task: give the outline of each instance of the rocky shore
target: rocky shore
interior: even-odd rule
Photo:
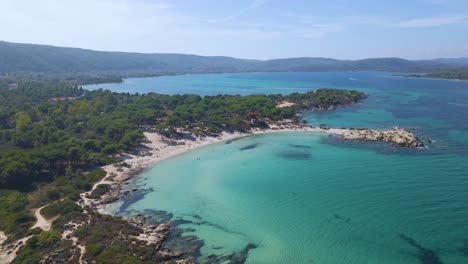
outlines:
[[[425,145],[421,139],[420,139],[414,134],[410,131],[396,127],[392,130],[386,131],[381,131],[365,129],[331,129],[332,132],[338,134],[343,138],[347,140],[377,141],[381,142],[385,142],[393,145],[398,147],[411,148],[424,148]]]

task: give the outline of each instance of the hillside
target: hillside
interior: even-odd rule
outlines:
[[[213,56],[202,56],[182,54],[163,54],[159,53],[151,54],[119,52],[107,52],[88,50],[76,48],[67,48],[41,45],[0,42],[0,73],[5,74],[33,73],[58,74],[85,73],[110,73],[129,74],[133,73],[146,74],[189,73],[218,72],[278,71],[340,71],[369,70],[403,72],[424,72],[447,71],[468,69],[468,66],[432,61],[412,61],[396,58],[382,58],[358,60],[339,60],[324,58],[292,58],[268,60],[264,61],[239,59],[229,57]]]
[[[468,58],[442,58],[438,59],[435,59],[434,61],[442,63],[458,64],[463,65],[468,65]]]

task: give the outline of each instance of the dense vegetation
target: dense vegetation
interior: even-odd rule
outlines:
[[[103,52],[72,48],[65,48],[49,46],[0,42],[0,73],[6,73],[18,75],[45,74],[54,74],[65,75],[81,73],[88,73],[102,75],[115,74],[119,76],[133,76],[190,73],[225,72],[274,71],[352,71],[359,70],[403,72],[426,72],[447,71],[467,69],[467,65],[446,63],[437,61],[412,61],[396,58],[368,59],[352,61],[348,60],[339,60],[323,58],[301,58],[277,59],[264,61],[256,60],[246,60],[227,57],[212,57],[178,54],[150,54],[115,52]]]
[[[137,147],[144,138],[143,131],[147,129],[156,130],[169,137],[182,137],[181,132],[202,136],[217,134],[222,131],[245,131],[257,126],[265,126],[269,123],[288,119],[298,123],[301,118],[295,114],[300,110],[313,109],[327,109],[331,107],[353,103],[365,98],[364,94],[353,91],[322,89],[303,94],[279,95],[254,95],[246,96],[224,95],[202,97],[195,95],[163,95],[151,93],[143,95],[102,91],[86,91],[75,85],[76,81],[64,80],[58,81],[44,80],[16,79],[5,77],[0,79],[0,205],[0,230],[8,234],[9,240],[32,235],[15,260],[16,263],[35,263],[47,256],[74,261],[78,260],[70,240],[61,239],[61,233],[69,221],[83,221],[90,217],[91,224],[84,226],[77,231],[80,241],[86,244],[85,260],[95,260],[99,263],[135,263],[155,260],[153,249],[137,244],[130,243],[126,238],[136,233],[136,229],[123,220],[92,213],[85,215],[83,209],[75,203],[80,199],[79,194],[90,190],[93,184],[105,176],[105,172],[98,167],[111,162],[114,155]],[[29,230],[35,220],[31,209],[49,204],[41,213],[47,218],[56,217],[51,231]],[[279,101],[289,101],[295,103],[295,107],[276,108]],[[92,193],[93,198],[101,195],[109,189],[104,185]],[[137,260],[134,254],[140,256],[143,261]]]
[[[418,74],[402,75],[403,77],[416,78],[433,78],[444,79],[463,80],[468,80],[468,71],[452,71],[448,72],[440,72],[424,74]]]
[[[447,79],[468,80],[468,71],[464,72],[451,72],[433,73],[428,74],[421,76],[424,77],[446,79]]]
[[[68,86],[61,83],[28,83],[20,84],[15,90],[1,89],[0,128],[0,143],[3,150],[0,154],[0,187],[28,189],[33,182],[52,181],[54,176],[66,174],[67,170],[74,171],[78,169],[85,170],[110,162],[109,155],[133,148],[143,139],[141,127],[153,127],[169,137],[181,137],[177,129],[182,128],[196,135],[208,135],[225,131],[243,131],[248,130],[263,120],[276,121],[286,119],[297,119],[295,108],[276,108],[277,101],[286,100],[297,103],[299,108],[321,108],[354,102],[363,98],[362,93],[325,89],[303,94],[294,94],[287,96],[271,95],[256,95],[244,96],[222,95],[201,97],[197,95],[161,95],[152,93],[144,95],[119,94],[106,91],[86,91],[80,88]],[[58,101],[50,102],[52,96],[61,96]]]

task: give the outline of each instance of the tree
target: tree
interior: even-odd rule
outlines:
[[[20,112],[15,115],[16,128],[19,129],[20,129],[24,128],[30,124],[31,124],[31,119],[29,115],[25,112]]]

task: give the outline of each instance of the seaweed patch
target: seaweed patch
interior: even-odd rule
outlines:
[[[336,214],[334,214],[335,219],[337,219],[343,221],[347,223],[350,223],[351,219],[348,217],[344,217],[340,215]]]
[[[418,250],[418,252],[416,256],[419,260],[421,264],[443,264],[438,254],[435,250],[427,248],[426,248],[421,245],[414,239],[404,234],[399,234],[400,239],[404,240],[406,242]]]
[[[242,151],[256,148],[259,144],[260,143],[255,143],[253,144],[252,144],[245,146],[239,149]]]
[[[124,214],[126,210],[127,210],[129,206],[139,201],[144,199],[146,195],[147,194],[155,190],[151,189],[153,188],[149,188],[147,189],[134,189],[136,190],[132,193],[129,193],[128,196],[123,199],[123,203],[121,204],[117,213],[116,212],[117,215]]]
[[[254,249],[258,246],[252,243],[250,243],[239,252],[237,252],[223,256],[212,255],[208,256],[208,257],[204,263],[214,264],[223,263],[237,263],[235,264],[245,263],[247,259],[249,251]]]
[[[200,222],[192,222],[192,224],[199,225],[204,225],[213,227],[227,233],[243,236],[245,236],[245,234],[238,232],[230,230],[220,225],[212,223],[206,221],[202,221]]]
[[[312,156],[311,154],[307,152],[291,151],[286,151],[278,154],[278,156],[284,159],[295,160],[307,160],[311,158]]]
[[[467,239],[463,241],[463,245],[460,249],[460,251],[463,255],[468,257],[468,239]]]
[[[291,147],[301,149],[311,149],[312,147],[307,145],[291,144],[289,144]]]

